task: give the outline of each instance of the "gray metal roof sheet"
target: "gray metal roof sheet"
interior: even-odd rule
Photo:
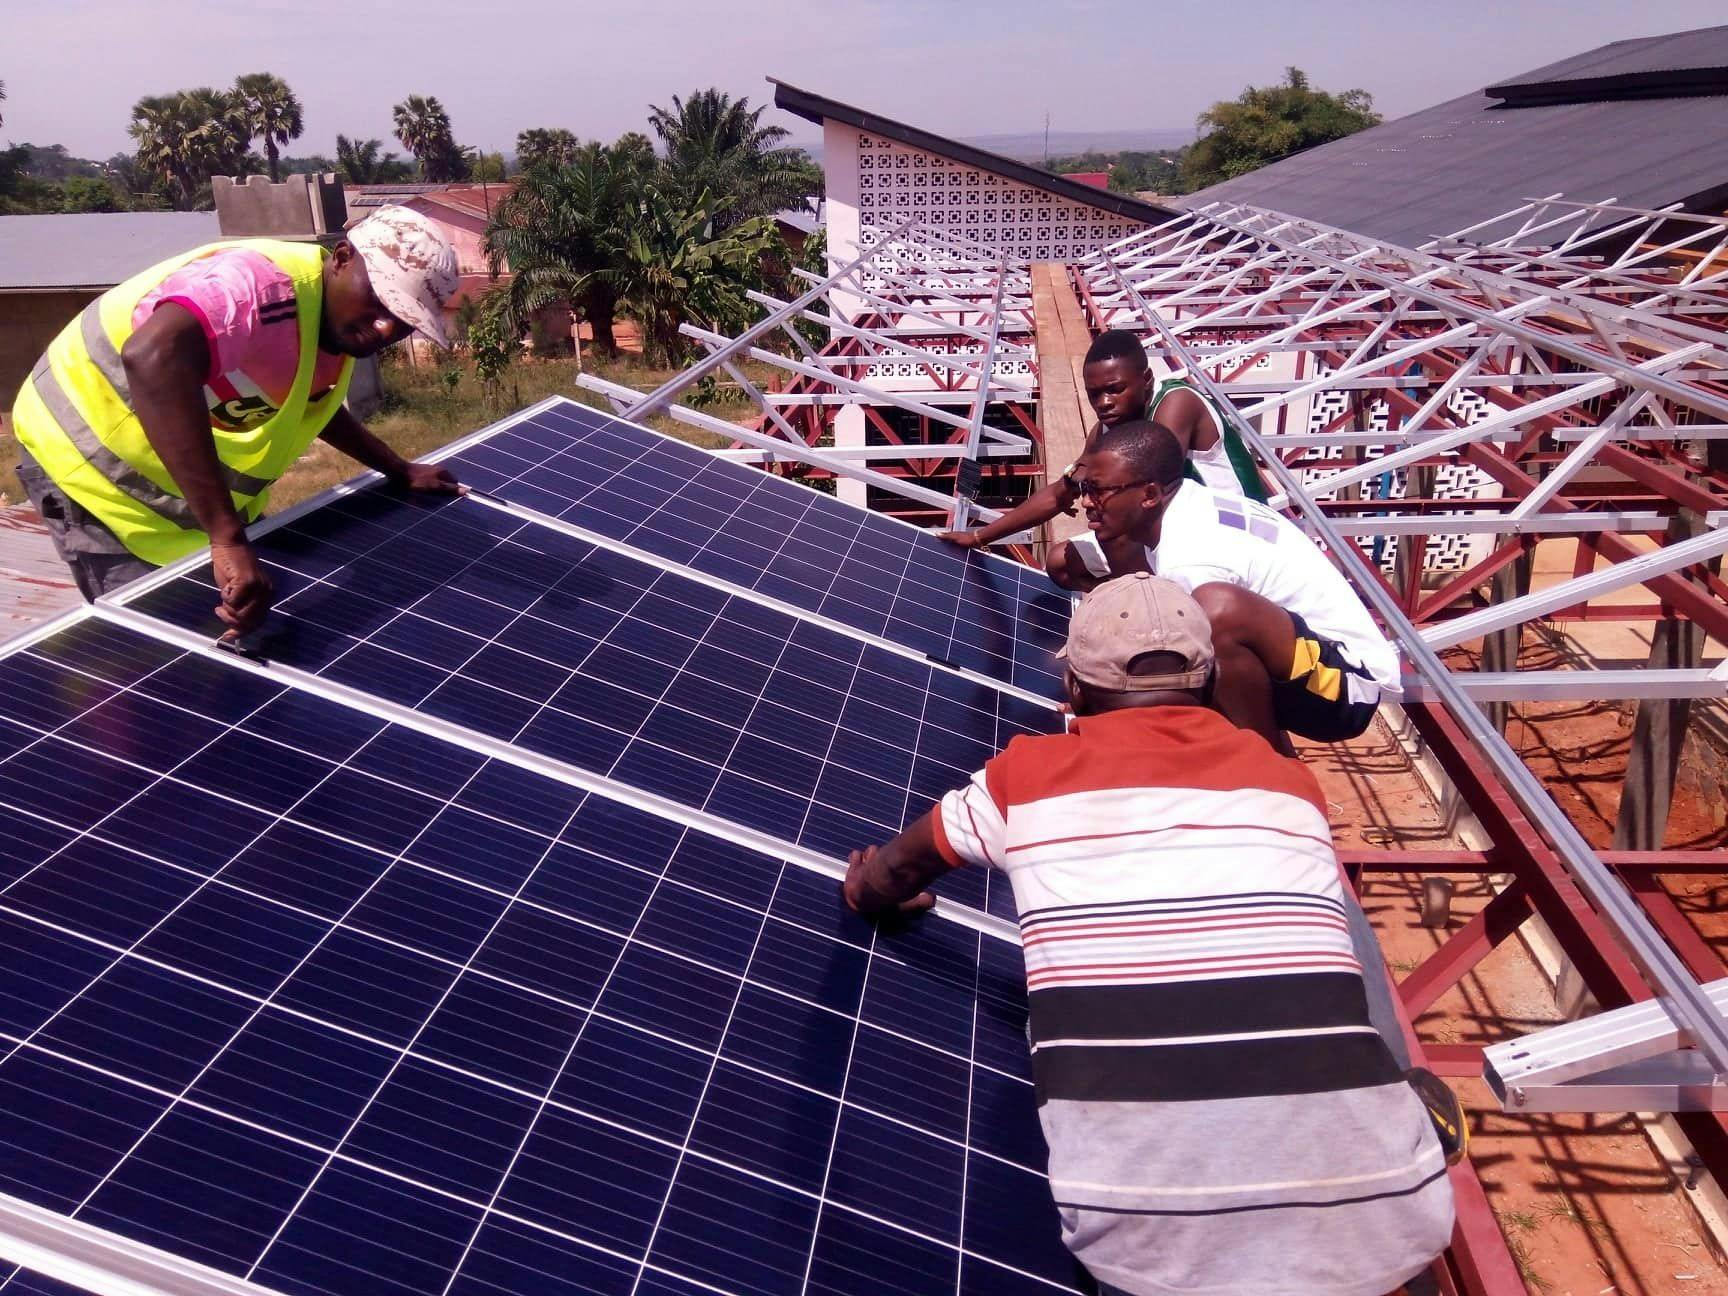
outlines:
[[[1313,149],[1177,200],[1186,207],[1224,199],[1266,207],[1410,246],[1496,216],[1528,198],[1558,193],[1580,201],[1612,200],[1651,208],[1682,201],[1695,210],[1720,209],[1728,199],[1728,96],[1658,98],[1512,108],[1479,91]],[[1501,83],[1528,83],[1683,68],[1728,66],[1728,26],[1617,43],[1562,60]]]
[[[170,212],[166,213],[109,213],[0,216],[0,290],[37,289],[108,288],[154,263],[220,237],[216,212]]]

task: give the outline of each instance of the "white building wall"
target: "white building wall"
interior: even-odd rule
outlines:
[[[830,250],[845,260],[871,245],[879,234],[912,219],[1004,251],[1012,259],[1023,261],[1073,261],[1145,227],[1145,223],[977,168],[830,120],[824,123],[827,234]]]
[[[875,135],[831,119],[824,122],[825,220],[829,255],[842,265],[874,245],[886,232],[912,220],[1004,252],[1012,261],[1072,261],[1145,227],[1145,223]],[[932,386],[921,364],[911,359],[873,364],[865,374],[870,382],[889,389],[915,391]],[[868,303],[853,294],[835,293],[835,308],[850,319],[865,311]],[[995,369],[1000,378],[1030,380],[1033,370],[1027,361],[1004,361]],[[989,326],[984,311],[972,317],[954,317],[977,328]],[[983,352],[980,344],[939,348],[969,355]]]

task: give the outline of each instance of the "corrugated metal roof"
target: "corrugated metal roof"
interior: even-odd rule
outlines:
[[[1479,91],[1305,152],[1175,201],[1189,207],[1220,200],[1251,203],[1412,246],[1505,212],[1528,198],[1558,193],[1582,201],[1612,200],[1648,208],[1682,201],[1691,210],[1720,210],[1728,201],[1728,96],[1651,98],[1512,108]],[[1728,26],[1610,44],[1503,81],[1521,84],[1728,65]]]
[[[108,213],[0,216],[0,291],[24,289],[39,290],[111,287],[156,262],[221,237],[215,212],[171,212],[167,213]]]
[[[804,207],[784,209],[774,213],[774,220],[781,225],[808,235],[821,226],[824,220],[825,200],[813,199],[814,208],[808,206]]]
[[[58,557],[46,529],[33,507],[26,503],[0,508],[0,642],[77,605],[82,599],[66,566]]]

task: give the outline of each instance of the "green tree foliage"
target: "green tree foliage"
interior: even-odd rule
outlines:
[[[516,139],[516,157],[518,170],[525,171],[541,165],[566,166],[572,163],[581,144],[572,132],[563,128],[530,128],[520,132]]]
[[[148,211],[167,210],[171,205],[169,197],[160,181],[148,173],[139,163],[135,154],[117,153],[103,164],[102,170],[116,190],[124,199],[123,206],[131,210]]]
[[[767,106],[751,109],[747,98],[734,99],[715,88],[694,91],[687,100],[674,95],[671,109],[651,106],[649,120],[665,151],[665,189],[677,192],[686,211],[712,194],[724,200],[712,205],[717,230],[801,204],[807,196],[821,191],[822,173],[801,149],[781,146],[788,132],[779,126],[762,126],[760,119]]]
[[[538,166],[525,172],[496,209],[483,243],[493,274],[508,268],[512,278],[500,292],[497,307],[509,328],[520,335],[539,311],[551,307],[568,307],[592,325],[595,347],[608,356],[617,354],[614,332],[619,292],[600,275],[611,263],[629,217],[631,199],[643,183],[640,169],[631,154],[591,142],[581,146],[566,167]]]
[[[137,145],[137,162],[144,172],[161,181],[176,209],[209,208],[210,179],[216,175],[244,176],[257,170],[257,160],[249,153],[252,131],[243,100],[233,92],[204,87],[140,99],[133,108],[130,132]]]
[[[626,137],[613,146],[582,144],[568,166],[537,165],[523,174],[495,213],[484,244],[494,273],[508,268],[513,278],[496,296],[499,318],[517,334],[526,329],[538,310],[567,305],[592,325],[597,350],[615,354],[614,326],[617,315],[626,314],[639,324],[647,357],[658,364],[681,362],[689,348],[678,327],[688,320],[719,330],[737,329],[753,315],[746,291],[762,286],[765,267],[789,259],[772,221],[762,216],[729,220],[731,196],[688,195],[670,165],[657,160],[640,136]]]
[[[412,172],[393,152],[384,152],[382,141],[375,139],[358,140],[339,134],[337,138],[337,169],[348,183],[359,184],[388,183],[406,180]]]
[[[519,334],[509,326],[498,309],[483,309],[469,328],[468,341],[475,364],[475,371],[488,405],[497,410],[502,406],[502,384],[511,364],[521,349]]]
[[[500,152],[487,152],[472,148],[463,149],[469,168],[468,179],[479,182],[502,182],[506,177],[506,166],[504,154]]]
[[[303,134],[303,110],[301,102],[284,80],[270,73],[260,72],[237,77],[232,91],[252,138],[262,139],[268,171],[272,183],[280,180],[279,149]]]
[[[98,212],[112,212],[128,210],[129,206],[124,197],[109,180],[83,176],[72,176],[59,186],[63,195],[60,210],[69,213]]]
[[[1125,150],[1117,152],[1093,152],[1051,159],[1047,168],[1058,174],[1105,171],[1109,173],[1109,187],[1111,191],[1130,195],[1142,192],[1175,194],[1187,191],[1180,172],[1184,150],[1157,152]]]
[[[667,185],[662,177],[651,177],[633,196],[630,218],[608,264],[598,275],[616,290],[620,306],[641,327],[645,356],[651,364],[680,365],[686,360],[691,346],[678,330],[687,320],[718,332],[733,332],[742,327],[754,314],[746,292],[761,284],[764,259],[785,251],[771,218],[759,216],[729,223],[726,202],[713,202],[705,192],[690,200],[678,184]]]
[[[1312,88],[1305,74],[1292,66],[1281,84],[1265,87],[1249,87],[1235,100],[1216,103],[1197,119],[1203,135],[1188,151],[1184,163],[1184,178],[1194,190],[1238,176],[1297,152],[1378,124],[1382,118],[1373,110],[1371,94],[1358,88],[1334,94]]]
[[[421,179],[429,183],[445,183],[467,179],[470,171],[469,158],[455,141],[448,113],[436,96],[411,95],[392,109],[396,137],[419,164]]]
[[[339,171],[339,163],[326,155],[317,154],[299,156],[282,156],[279,160],[279,168],[282,176],[331,173]]]
[[[102,165],[92,160],[73,156],[63,145],[39,146],[25,142],[21,147],[28,151],[29,157],[24,169],[26,173],[38,179],[60,181],[75,176],[100,177],[105,173]]]

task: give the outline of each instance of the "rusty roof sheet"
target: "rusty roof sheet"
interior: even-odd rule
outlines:
[[[0,508],[0,642],[78,605],[82,599],[65,565],[59,560],[45,527],[33,507],[26,503]]]

